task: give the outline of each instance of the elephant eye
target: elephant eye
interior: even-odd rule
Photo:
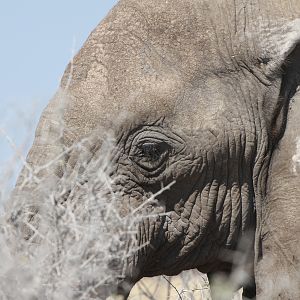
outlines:
[[[169,147],[166,143],[162,142],[142,142],[144,143],[140,143],[137,147],[137,150],[134,156],[130,157],[142,168],[150,172],[155,171],[163,167],[164,163],[166,160],[168,156],[169,152]]]
[[[162,152],[160,148],[161,148],[159,144],[151,143],[145,143],[141,145],[141,154],[146,158],[147,158],[152,161],[158,160]]]

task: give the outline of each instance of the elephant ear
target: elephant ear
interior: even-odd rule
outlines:
[[[300,117],[300,23],[298,19],[288,26],[294,30],[278,44],[283,47],[279,53],[276,63],[280,64],[282,78],[278,103],[273,116],[271,126],[273,141],[273,149],[267,178],[265,198],[261,200],[261,211],[257,220],[260,243],[259,250],[256,272],[256,279],[259,283],[258,291],[264,291],[266,299],[298,299],[300,294],[300,242],[299,238],[300,233]]]
[[[270,53],[273,57],[268,66],[267,73],[274,75],[275,74],[281,76],[281,82],[279,98],[270,105],[268,99],[264,104],[264,110],[267,118],[267,122],[273,146],[276,146],[282,137],[285,131],[289,114],[288,111],[292,109],[293,99],[295,97],[300,81],[300,19],[294,20],[279,29],[272,39],[266,39],[269,45],[276,45],[276,47],[272,46],[267,47],[266,51]],[[275,104],[275,105],[271,110],[270,107]]]

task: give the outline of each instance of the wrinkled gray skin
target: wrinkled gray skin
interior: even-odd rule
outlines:
[[[300,26],[300,0],[250,0],[246,1],[238,0],[121,0],[93,32],[67,69],[61,83],[61,91],[69,96],[67,103],[63,108],[63,130],[58,120],[59,94],[52,100],[42,115],[34,143],[27,160],[33,167],[43,164],[59,154],[63,146],[70,146],[95,132],[101,136],[110,129],[117,141],[113,159],[115,166],[111,175],[115,180],[114,190],[122,190],[123,214],[129,207],[136,207],[162,187],[176,180],[171,189],[157,197],[161,206],[156,210],[170,212],[170,219],[164,216],[153,218],[141,224],[138,239],[140,243],[150,242],[129,262],[126,281],[133,283],[142,277],[163,274],[174,275],[186,269],[195,268],[208,273],[220,271],[230,272],[232,265],[225,253],[237,249],[240,239],[250,235],[250,244],[243,250],[249,252],[250,267],[246,263],[245,267],[251,276],[251,261],[253,265],[258,299],[300,299],[299,264],[300,188],[293,162],[296,149],[296,139],[299,135],[300,97],[297,92],[300,76]],[[76,158],[70,155],[55,168],[41,174],[53,172],[59,177],[63,176],[64,165],[76,165]],[[281,286],[283,276],[290,284]],[[19,186],[25,176],[24,171],[19,180]],[[55,139],[62,133],[59,144]]]

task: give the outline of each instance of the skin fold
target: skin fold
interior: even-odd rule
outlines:
[[[236,265],[232,253],[238,249],[246,255],[239,267],[246,271],[250,283],[241,282],[249,296],[257,295],[257,299],[298,299],[300,295],[299,241],[300,227],[299,200],[299,178],[294,167],[299,132],[300,100],[297,90],[300,80],[300,1],[218,0],[121,0],[91,34],[85,44],[66,69],[60,89],[44,111],[38,126],[34,143],[28,155],[27,162],[33,169],[56,157],[65,149],[91,136],[98,137],[93,145],[92,157],[97,157],[105,132],[114,136],[114,150],[111,154],[113,187],[120,195],[120,210],[124,216],[140,205],[164,186],[173,185],[156,197],[157,204],[145,206],[146,212],[157,216],[143,219],[138,226],[137,240],[142,247],[128,259],[125,281],[132,284],[144,276],[173,275],[192,268],[211,274],[221,271],[229,274]],[[58,159],[56,164],[36,174],[42,180],[52,174],[58,180],[76,167],[79,154],[75,151]],[[19,178],[15,193],[35,190],[39,184],[24,184],[28,171],[24,169]],[[25,228],[24,233],[30,236],[30,230]],[[278,284],[283,277],[285,284]]]

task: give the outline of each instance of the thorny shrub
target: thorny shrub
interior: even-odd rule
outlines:
[[[0,212],[0,256],[1,260],[0,275],[0,299],[29,299],[105,299],[116,292],[116,283],[124,278],[127,261],[138,248],[136,238],[137,225],[142,218],[148,218],[146,206],[154,201],[157,194],[152,196],[138,208],[128,210],[128,215],[121,214],[118,205],[121,196],[113,190],[113,180],[110,175],[112,166],[111,161],[115,140],[108,132],[101,142],[101,147],[96,155],[92,155],[90,150],[95,141],[93,137],[81,141],[70,148],[66,148],[52,160],[43,165],[33,167],[27,164],[25,159],[19,154],[24,167],[20,184],[9,197],[6,192],[8,181],[1,177]],[[163,276],[153,281],[142,281],[135,288],[133,299],[160,299],[162,295],[168,299],[210,299],[209,286],[205,275],[196,276],[194,271],[183,273],[178,279]],[[64,155],[75,155],[77,163],[71,168],[66,168],[62,177],[49,176],[42,178],[38,174],[44,174],[57,165]],[[219,280],[220,292],[220,300],[232,293],[232,286]],[[1,133],[13,147],[14,151],[19,152],[11,139],[2,129]],[[161,189],[158,194],[172,187],[173,183]],[[151,289],[151,284],[157,286]]]
[[[24,161],[24,168],[22,182],[15,190],[10,200],[2,199],[8,195],[3,192],[0,204],[7,204],[7,210],[1,209],[0,248],[1,265],[0,272],[0,299],[87,299],[96,298],[105,299],[115,292],[116,283],[124,277],[128,258],[137,250],[136,235],[137,224],[140,220],[143,209],[146,204],[155,201],[155,194],[140,207],[130,210],[126,216],[121,216],[118,207],[118,194],[112,190],[113,183],[110,175],[110,156],[113,146],[113,140],[112,136],[107,136],[102,142],[101,153],[94,158],[90,154],[90,140],[84,140],[58,156],[72,152],[79,153],[77,165],[70,171],[66,170],[65,175],[61,178],[52,178],[42,179],[37,175],[58,162],[57,158],[43,166],[38,166],[35,170]],[[167,185],[161,192],[171,187]],[[142,214],[143,219],[149,217]]]

